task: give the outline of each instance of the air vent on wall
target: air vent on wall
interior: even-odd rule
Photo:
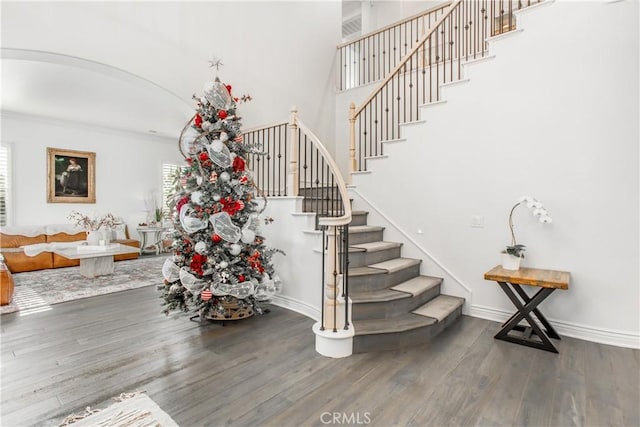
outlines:
[[[355,37],[361,35],[362,24],[361,15],[357,15],[347,19],[342,22],[342,35],[343,39],[347,39]]]

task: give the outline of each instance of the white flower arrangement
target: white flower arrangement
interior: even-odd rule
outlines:
[[[508,223],[512,238],[511,245],[506,247],[506,248],[503,252],[520,258],[524,258],[525,245],[517,244],[513,228],[513,216],[515,209],[519,206],[524,204],[528,208],[532,209],[532,214],[537,217],[539,222],[546,224],[552,223],[553,221],[548,212],[543,206],[541,202],[534,198],[529,196],[523,196],[514,204],[510,211]]]

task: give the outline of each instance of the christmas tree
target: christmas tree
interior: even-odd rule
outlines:
[[[173,257],[166,260],[163,269],[164,283],[161,287],[165,313],[175,310],[194,311],[202,318],[225,320],[245,318],[263,311],[259,303],[269,298],[279,288],[279,282],[270,259],[279,250],[266,247],[259,227],[262,222],[269,223],[273,219],[259,217],[266,206],[266,197],[261,210],[256,198],[259,192],[253,181],[246,159],[249,153],[260,153],[257,144],[246,144],[242,137],[240,119],[236,114],[237,104],[251,100],[251,96],[232,97],[232,86],[223,84],[216,75],[215,81],[206,83],[202,97],[192,96],[197,103],[196,113],[183,129],[179,141],[179,148],[187,163],[176,173],[173,193],[169,203],[174,227]],[[211,64],[217,67],[222,64],[218,61]]]

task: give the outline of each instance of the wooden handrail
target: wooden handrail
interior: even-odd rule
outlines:
[[[244,134],[270,128],[276,127],[284,125],[286,125],[290,122],[285,121],[283,122],[279,122],[275,123],[256,126],[253,127],[248,129],[243,129],[241,133]]]
[[[377,95],[382,91],[387,84],[399,71],[406,64],[413,54],[417,52],[426,41],[440,25],[460,3],[463,0],[453,0],[450,5],[449,9],[440,17],[414,46],[404,57],[403,59],[387,76],[356,110],[353,115],[354,120],[373,99]]]
[[[338,49],[363,40],[376,35],[385,31],[402,25],[413,20],[421,17],[440,9],[443,9],[449,5],[452,1],[446,1],[441,4],[433,7],[425,11],[415,14],[400,21],[395,22],[379,29],[368,33],[357,38],[337,45],[337,49]]]
[[[298,128],[304,132],[319,152],[321,153],[329,168],[336,180],[336,184],[338,188],[344,208],[344,214],[339,217],[319,217],[318,222],[321,225],[336,226],[344,225],[351,222],[351,207],[349,201],[349,196],[346,189],[346,184],[341,174],[337,165],[332,157],[316,135],[302,122],[297,117],[297,122]]]

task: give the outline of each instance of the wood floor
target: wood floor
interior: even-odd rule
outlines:
[[[269,314],[222,326],[190,322],[186,317],[166,317],[160,313],[160,301],[153,286],[53,306],[50,311],[25,316],[5,315],[1,317],[1,427],[56,425],[65,415],[83,410],[87,406],[105,407],[110,398],[124,392],[143,390],[181,426],[290,426],[355,425],[468,426],[473,425],[516,426],[640,426],[639,397],[640,351],[597,344],[569,338],[558,341],[559,355],[492,339],[500,324],[465,316],[430,343],[406,350],[361,354],[335,361],[315,354],[311,319],[275,306]]]

